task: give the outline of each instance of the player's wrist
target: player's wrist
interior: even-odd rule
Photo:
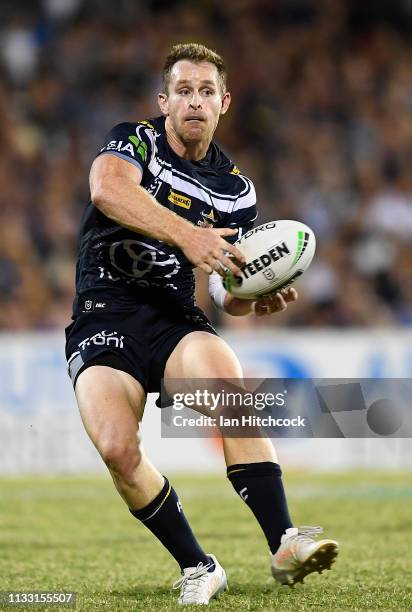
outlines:
[[[229,314],[233,316],[245,316],[254,313],[254,308],[255,300],[243,299],[238,298],[234,296],[227,292],[224,300],[223,309]]]
[[[180,217],[175,213],[170,211],[165,211],[172,215],[172,217],[168,217],[163,226],[163,237],[160,239],[171,246],[176,247],[184,251],[185,245],[189,243],[189,238],[193,225],[184,219]]]
[[[170,232],[170,238],[173,245],[179,248],[184,251],[196,240],[196,233],[198,228],[184,219],[179,217],[179,222],[180,222],[176,228]]]

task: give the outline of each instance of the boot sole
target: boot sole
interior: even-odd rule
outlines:
[[[272,568],[272,574],[275,579],[283,585],[286,585],[293,588],[298,582],[303,583],[304,579],[308,574],[316,572],[321,573],[325,570],[330,570],[338,554],[338,545],[334,542],[328,542],[320,545],[318,549],[312,553],[299,569],[290,571],[278,571]]]

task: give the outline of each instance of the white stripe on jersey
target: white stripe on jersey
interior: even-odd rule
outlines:
[[[204,189],[197,187],[191,183],[177,176],[172,171],[172,179],[171,188],[176,190],[185,195],[195,197],[204,202],[209,206],[215,208],[221,212],[227,212],[232,213],[235,209],[237,210],[254,206],[256,202],[254,190],[249,191],[248,195],[237,200],[228,200],[215,198],[207,193]]]
[[[252,182],[246,176],[239,174],[235,176],[244,182],[244,187],[240,193],[236,195],[218,193],[206,187],[197,179],[173,168],[171,164],[157,156],[156,138],[153,130],[149,129],[146,126],[142,125],[136,128],[137,135],[141,138],[139,131],[144,128],[145,134],[149,137],[152,147],[152,154],[148,166],[149,171],[156,177],[160,178],[164,182],[168,184],[172,189],[176,189],[185,195],[195,197],[204,202],[211,207],[213,206],[221,212],[232,212],[254,206],[256,203],[256,193]]]

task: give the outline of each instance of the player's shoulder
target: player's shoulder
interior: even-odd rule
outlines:
[[[250,196],[255,197],[255,190],[253,182],[249,177],[245,175],[232,159],[214,142],[214,165],[218,167],[219,172],[224,174],[227,182],[230,184],[231,192],[239,197]]]
[[[236,183],[241,194],[247,194],[251,192],[255,193],[255,188],[253,182],[250,177],[247,176],[233,163],[229,174],[235,178],[233,179]]]
[[[146,134],[149,134],[153,136],[158,135],[158,130],[159,126],[156,125],[156,120],[148,120],[145,119],[133,122],[127,121],[121,122],[112,127],[110,131],[108,132],[108,136],[113,135],[117,135],[128,138],[128,136],[142,136]]]
[[[237,195],[237,199],[236,208],[240,208],[254,206],[256,203],[256,193],[253,181],[240,170],[236,164],[232,162],[229,172],[230,177],[235,187],[235,191]]]
[[[146,162],[153,154],[156,148],[156,139],[159,135],[156,124],[149,120],[142,120],[133,122],[127,121],[116,124],[106,135],[104,142],[99,154],[104,153],[113,153],[132,162],[137,160],[139,166]]]

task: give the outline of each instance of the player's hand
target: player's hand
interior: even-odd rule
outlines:
[[[224,236],[233,236],[238,230],[229,228],[222,228],[200,227],[193,226],[183,237],[179,245],[186,257],[197,267],[209,274],[215,271],[224,277],[225,268],[229,268],[236,276],[241,274],[239,265],[245,264],[245,259],[243,255],[235,246],[224,240]]]
[[[298,298],[298,294],[295,288],[288,288],[275,293],[260,297],[254,304],[254,311],[257,317],[268,315],[277,312],[285,311],[289,302],[295,302]]]

